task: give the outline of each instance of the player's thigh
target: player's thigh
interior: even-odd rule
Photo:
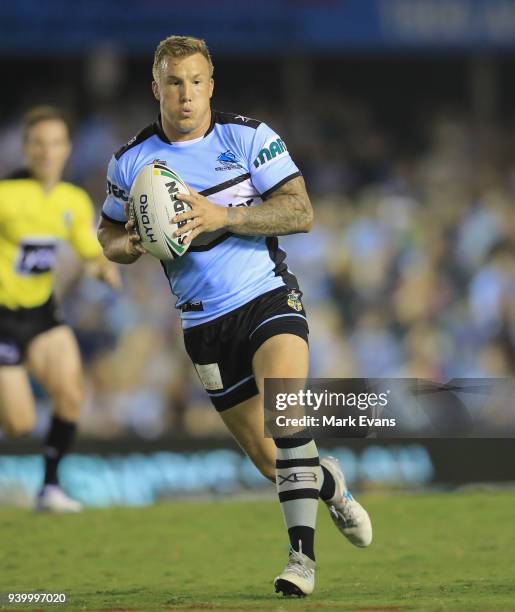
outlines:
[[[304,379],[308,376],[309,360],[309,351],[307,342],[296,334],[282,333],[273,336],[264,341],[254,354],[252,363],[255,379],[261,396],[263,396],[265,378]]]
[[[270,480],[275,481],[275,470],[276,448],[273,439],[264,437],[264,422],[263,403],[260,395],[256,395],[233,407],[219,413],[221,417],[229,430],[240,446],[263,475]]]
[[[0,427],[7,436],[19,436],[28,433],[33,429],[35,422],[35,418],[34,401],[28,376],[25,368],[21,365],[16,365],[12,366],[0,366]]]
[[[274,383],[274,393],[289,394],[298,394],[305,386],[305,380],[308,374],[309,360],[308,344],[304,338],[294,334],[280,333],[269,338],[258,348],[254,355],[253,362],[253,367],[256,384],[259,390],[263,405],[266,400],[264,388],[265,379],[276,379]],[[304,407],[299,405],[290,407],[287,417],[299,419],[305,416]],[[296,434],[304,428],[297,426],[289,426],[280,428],[280,437]],[[266,413],[267,420],[272,419],[269,423],[274,424],[274,406],[267,406]],[[272,431],[276,431],[273,424]]]
[[[220,412],[222,419],[242,448],[260,471],[268,478],[273,481],[275,477],[275,470],[276,448],[273,439],[265,437],[264,426],[263,383],[264,378],[306,378],[308,371],[308,345],[304,339],[293,334],[279,334],[268,339],[259,347],[254,355],[252,364],[259,394],[229,409]]]
[[[72,419],[76,418],[78,409],[82,400],[82,368],[79,348],[75,337],[71,329],[64,325],[59,325],[35,337],[28,346],[27,353],[27,364],[30,371],[43,386],[53,400],[56,413],[63,418]]]

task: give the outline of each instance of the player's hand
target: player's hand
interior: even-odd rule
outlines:
[[[91,276],[107,284],[115,291],[120,291],[122,288],[122,282],[120,273],[118,267],[110,261],[103,255],[99,255],[96,259],[85,262],[85,268],[87,273]]]
[[[101,265],[100,272],[98,278],[104,282],[108,285],[115,291],[120,291],[122,288],[122,281],[120,272],[117,266],[113,263],[107,260]]]
[[[134,216],[130,214],[129,204],[125,203],[124,207],[127,220],[125,227],[128,235],[128,239],[126,247],[127,253],[132,256],[144,254],[146,251],[141,241],[141,237],[139,234],[135,221]]]
[[[185,202],[191,206],[192,210],[179,214],[172,218],[172,222],[176,223],[186,220],[186,224],[176,230],[175,235],[179,236],[186,233],[191,230],[191,234],[184,240],[184,244],[191,243],[200,233],[215,231],[227,225],[227,208],[219,206],[211,202],[207,198],[190,188],[190,194],[177,193],[175,197],[180,200]]]

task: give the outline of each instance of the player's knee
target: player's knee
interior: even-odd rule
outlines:
[[[28,414],[21,416],[19,415],[15,418],[10,419],[2,423],[2,429],[5,435],[13,438],[20,437],[29,433],[34,429],[35,423],[35,418],[34,414]]]

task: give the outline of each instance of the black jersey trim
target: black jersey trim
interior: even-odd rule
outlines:
[[[217,113],[217,112],[211,109],[211,118],[209,127],[205,134],[204,133],[204,138],[207,136],[213,131],[215,123],[215,116]]]
[[[227,124],[234,124],[241,125],[255,129],[257,129],[262,122],[258,120],[246,117],[242,115],[238,115],[231,113],[222,112],[213,110],[212,113],[212,123]]]
[[[156,121],[142,129],[136,136],[132,138],[114,154],[115,159],[119,159],[126,152],[152,136],[156,135],[164,142],[173,146],[173,142],[169,140],[164,131],[162,125],[160,113]],[[256,130],[262,122],[258,120],[239,115],[212,110],[210,125],[204,136],[205,138],[213,131],[215,123],[222,124],[236,124],[246,126]]]
[[[206,137],[213,131],[215,124],[234,124],[246,126],[256,130],[262,122],[258,120],[239,115],[217,111],[212,109],[210,124],[203,137]],[[158,135],[161,140],[168,144],[174,144],[168,138],[164,132],[162,125],[161,115],[159,115],[157,121],[153,124],[154,128],[154,133]]]
[[[251,177],[250,173],[245,173],[214,186],[206,189],[199,192],[200,195],[205,196],[211,195],[224,190],[248,179]]]
[[[132,138],[114,154],[115,159],[119,160],[122,155],[135,146],[136,146],[157,133],[156,127],[156,123],[152,123],[141,130],[136,136]]]
[[[152,124],[154,129],[154,133],[163,141],[167,144],[172,144],[172,143],[168,138],[165,133],[162,126],[161,115],[162,114],[159,114],[157,120]]]
[[[29,179],[33,178],[33,177],[30,172],[27,168],[20,168],[8,174],[3,180],[14,180]]]
[[[235,234],[231,232],[226,232],[221,235],[208,244],[204,245],[194,246],[189,246],[188,252],[202,252],[207,251],[223,242]]]
[[[272,187],[262,194],[261,193],[261,197],[264,201],[265,200],[276,190],[280,188],[280,187],[294,178],[298,177],[302,175],[300,171],[298,171],[284,178]]]
[[[286,252],[279,248],[278,237],[267,237],[265,242],[271,259],[274,264],[274,276],[280,276],[287,287],[291,289],[299,290],[299,286],[296,276],[289,271],[286,262],[285,264]]]
[[[121,225],[125,225],[125,223],[124,221],[120,221],[112,218],[103,211],[101,211],[101,216],[108,221],[115,224]]]

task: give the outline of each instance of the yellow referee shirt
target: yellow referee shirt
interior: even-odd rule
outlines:
[[[94,211],[92,203],[85,191],[69,183],[59,182],[49,193],[45,193],[37,181],[26,177],[0,180],[0,306],[12,309],[38,307],[50,298],[53,287],[56,251],[59,240],[69,241],[79,256],[84,259],[97,257],[101,252],[94,228]]]

